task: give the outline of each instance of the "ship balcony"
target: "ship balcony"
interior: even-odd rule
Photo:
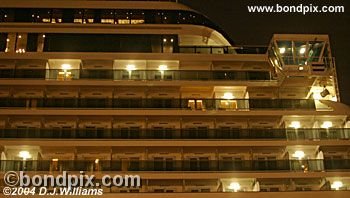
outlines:
[[[91,129],[77,128],[66,129],[38,128],[9,128],[5,129],[0,129],[0,138],[7,139],[72,139],[76,140],[80,139],[84,140],[89,139],[134,140],[209,140],[232,141],[249,141],[253,140],[260,141],[268,140],[273,141],[297,141],[342,140],[348,140],[350,137],[350,128],[332,128],[326,129],[322,128],[302,129],[304,128],[294,129],[214,129],[166,129],[162,130],[152,129],[111,129],[103,128],[99,129],[95,128]]]
[[[321,57],[323,58],[313,57],[308,58],[304,57],[298,57],[282,56],[279,60],[275,59],[274,63],[281,63],[276,65],[278,65],[282,68],[284,73],[289,76],[307,76],[312,75],[314,76],[333,75],[335,65],[334,58],[332,57]]]
[[[163,71],[157,70],[136,70],[132,71],[122,70],[92,69],[72,69],[68,70],[56,69],[0,69],[0,79],[15,79],[56,80],[60,81],[75,80],[112,80],[119,81],[124,80],[147,81],[158,81],[162,80],[167,81],[268,81],[273,80],[269,71],[212,71],[204,70],[200,71],[186,70],[167,70]]]
[[[332,56],[328,36],[322,35],[274,35],[268,51],[268,54],[270,61],[275,67],[280,69],[285,75],[290,76],[325,76],[334,75],[335,62]]]
[[[245,46],[239,47],[221,46],[180,46],[179,49],[179,53],[206,54],[266,54],[267,52],[268,47],[266,46]]]
[[[310,159],[292,160],[287,159],[283,160],[165,160],[158,161],[156,160],[132,160],[128,161],[116,160],[111,160],[105,161],[101,160],[97,161],[93,160],[90,161],[86,160],[82,161],[78,160],[60,160],[56,161],[48,160],[1,160],[1,171],[34,171],[39,172],[70,171],[76,171],[99,172],[103,171],[108,172],[118,172],[122,171],[139,172],[151,172],[155,171],[160,172],[305,172],[318,172],[323,171],[327,172],[348,171],[350,170],[350,159]]]
[[[316,111],[315,100],[311,99],[230,99],[170,99],[162,99],[146,98],[142,99],[136,98],[116,98],[112,99],[108,98],[0,98],[0,108],[43,108],[76,109],[134,109],[138,110],[142,109],[155,110],[196,110],[207,111],[205,110],[217,111],[222,110],[227,111],[244,110],[242,111],[255,110],[305,110]]]

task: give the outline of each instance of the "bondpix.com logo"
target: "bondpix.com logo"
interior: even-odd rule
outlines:
[[[33,175],[29,176],[22,171],[17,172],[15,171],[9,171],[4,174],[4,182],[6,186],[3,189],[3,195],[35,195],[36,193],[40,193],[37,195],[102,195],[103,191],[102,186],[107,187],[115,186],[118,187],[131,187],[135,188],[141,187],[141,179],[139,175],[117,175],[113,176],[105,175],[97,181],[95,175],[88,175],[81,171],[79,175],[72,174],[68,174],[68,172],[64,171],[59,175]]]

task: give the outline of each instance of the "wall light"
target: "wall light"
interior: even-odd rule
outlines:
[[[302,54],[304,54],[306,52],[306,48],[304,47],[300,48],[300,49],[299,53]]]
[[[168,66],[166,65],[159,65],[158,70],[163,71],[168,69]]]
[[[320,94],[323,98],[330,94],[330,93],[328,89],[324,88],[325,89],[321,92],[320,93]]]
[[[228,186],[228,189],[233,190],[235,192],[236,192],[241,189],[241,187],[239,183],[237,182],[233,182],[229,184],[231,185]]]
[[[58,160],[59,159],[56,158],[52,159],[53,162],[57,162]]]
[[[292,121],[290,125],[289,126],[293,128],[297,129],[301,127],[301,125],[299,121]]]
[[[321,100],[322,99],[322,95],[321,97],[320,92],[315,92],[317,91],[313,92],[313,94],[312,95],[314,100]]]
[[[335,181],[331,184],[331,188],[337,190],[339,190],[342,186],[343,188],[343,183],[340,181]]]
[[[333,125],[331,121],[330,121],[326,121],[322,123],[324,124],[321,125],[321,128],[326,128],[324,129],[331,128]]]
[[[223,99],[224,99],[231,100],[229,99],[234,99],[235,98],[232,93],[228,92],[226,92],[225,94],[224,92]]]
[[[133,64],[130,64],[126,65],[126,70],[131,71],[132,71],[136,69],[136,66]]]
[[[300,151],[295,151],[295,153],[291,156],[298,158],[300,160],[305,157],[305,153],[304,152],[299,150]]]
[[[279,50],[280,54],[284,54],[286,52],[286,48],[282,47],[284,48],[279,48]]]
[[[27,158],[31,158],[31,156],[29,152],[27,151],[20,151],[18,156],[20,157],[24,160],[29,159]]]
[[[63,70],[67,70],[71,69],[71,65],[69,64],[62,64],[61,67]]]
[[[99,159],[96,159],[95,162],[95,164],[98,164],[99,163]]]

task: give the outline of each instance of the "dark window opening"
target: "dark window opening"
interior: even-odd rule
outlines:
[[[29,33],[27,37],[27,42],[26,51],[29,52],[35,52],[37,51],[38,43],[38,34],[36,33]]]
[[[166,36],[158,35],[134,35],[112,34],[46,34],[45,37],[44,51],[47,52],[145,52],[143,53],[152,52],[167,52],[171,53],[178,49],[177,40],[177,36],[173,35]]]
[[[6,50],[7,44],[7,40],[8,34],[6,33],[0,33],[0,52],[2,52]]]

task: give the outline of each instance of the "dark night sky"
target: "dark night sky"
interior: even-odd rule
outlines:
[[[230,36],[237,45],[268,45],[273,33],[299,33],[322,34],[326,34],[330,35],[332,54],[336,58],[336,62],[339,84],[341,99],[342,102],[350,105],[350,14],[350,0],[303,0],[305,1],[291,0],[182,0],[180,1],[196,10],[201,12],[224,29]],[[325,13],[321,14],[315,13],[311,13],[306,15],[298,14],[283,14],[267,13],[263,14],[259,13],[248,13],[246,5],[273,5],[277,4],[284,5],[288,5],[288,2],[298,6],[300,2],[306,5],[312,4],[321,6],[326,5],[341,5],[345,6],[345,13]]]

